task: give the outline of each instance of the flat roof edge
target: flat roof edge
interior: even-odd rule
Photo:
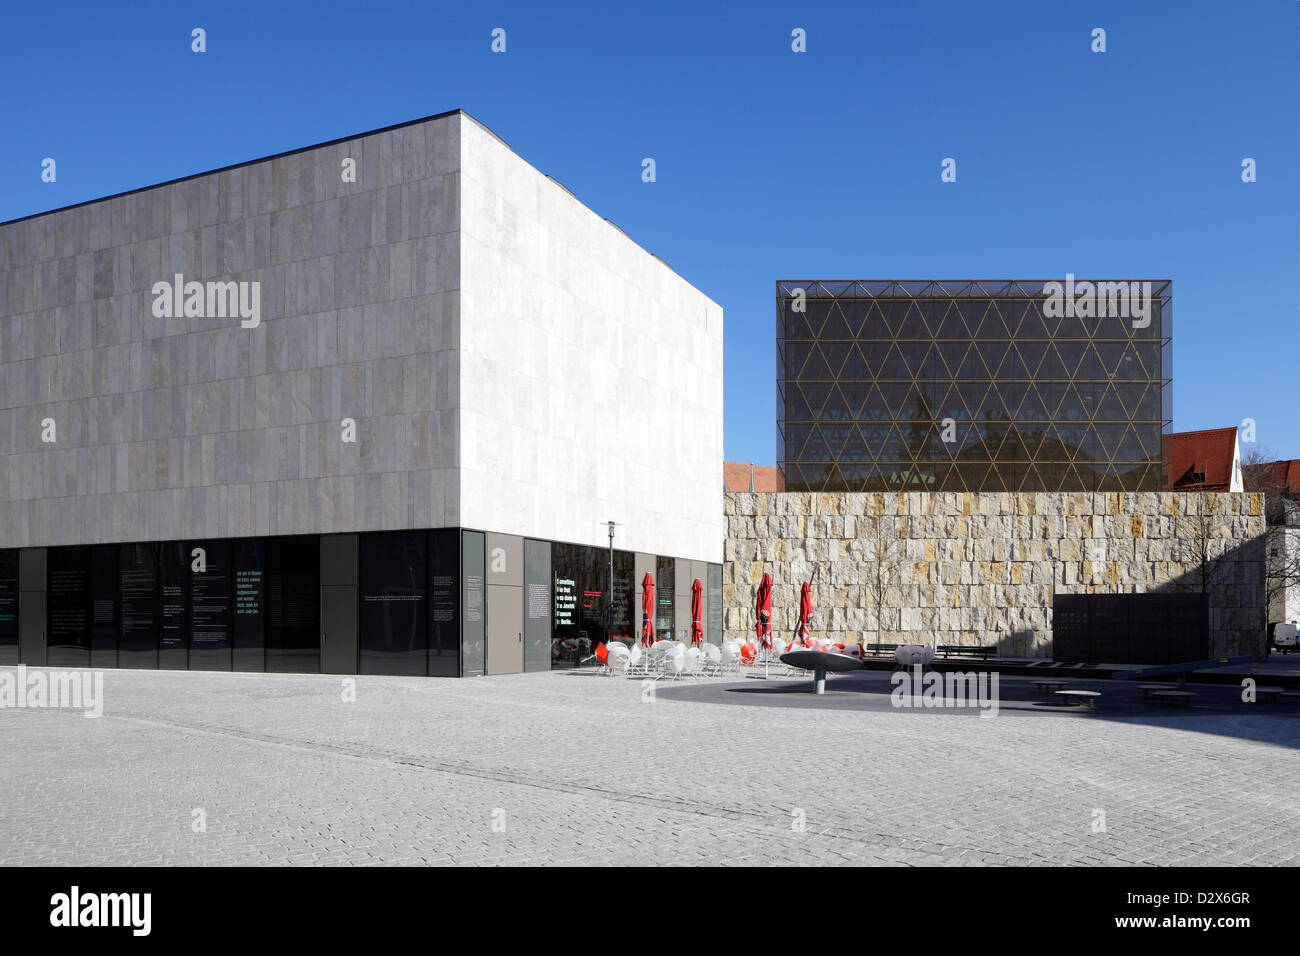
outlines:
[[[1,227],[147,191],[185,182],[199,178],[335,145],[459,114],[466,116],[491,134],[497,136],[490,129],[463,110],[459,108],[325,141],[248,160],[108,195],[0,222]]]

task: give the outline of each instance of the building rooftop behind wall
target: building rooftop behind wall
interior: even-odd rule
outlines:
[[[1162,455],[1164,462],[1164,491],[1180,491],[1226,492],[1234,489],[1234,464],[1237,460],[1237,427],[1171,433],[1163,436]]]
[[[785,492],[784,474],[780,468],[769,466],[756,466],[751,464],[724,462],[724,477],[727,492]]]

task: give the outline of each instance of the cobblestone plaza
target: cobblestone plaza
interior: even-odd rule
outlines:
[[[977,718],[969,714],[709,703],[691,699],[697,685],[662,686],[650,697],[640,682],[569,671],[456,681],[403,678],[131,672],[105,671],[103,717],[91,720],[72,710],[0,709],[6,767],[0,828],[0,863],[7,865],[290,864],[831,864],[966,865],[1295,864],[1300,853],[1295,789],[1296,721],[1284,706],[1226,713],[1107,710],[1107,696],[1137,696],[1132,687],[1108,691],[1099,710]],[[714,684],[716,694],[745,699],[758,680]],[[355,680],[356,702],[341,700],[346,680]],[[828,702],[850,700],[831,679]]]

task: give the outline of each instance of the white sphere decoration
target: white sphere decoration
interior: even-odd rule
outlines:
[[[933,659],[933,650],[927,646],[921,645],[900,645],[895,652],[896,661],[903,666],[928,665]]]

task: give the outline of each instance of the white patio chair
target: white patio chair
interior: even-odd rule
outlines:
[[[630,666],[630,650],[621,643],[615,642],[609,646],[609,652],[607,662],[607,670],[612,675],[627,676]]]
[[[675,642],[663,642],[672,646],[666,648],[660,653],[661,665],[661,673],[657,676],[656,680],[662,677],[675,680],[679,679],[685,668],[686,656],[685,649],[679,644]]]
[[[701,658],[701,673],[707,676],[722,676],[722,650],[718,645],[710,644],[705,644],[702,649]]]
[[[634,642],[629,649],[629,664],[628,673],[632,675],[644,675],[647,671],[647,658],[642,648],[638,642]]]

